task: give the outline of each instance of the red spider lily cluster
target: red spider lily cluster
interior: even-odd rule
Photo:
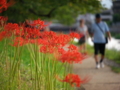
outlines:
[[[13,4],[14,4],[14,0],[10,0],[8,3],[7,0],[0,0],[0,13],[1,13],[6,10],[7,10],[7,8]]]
[[[35,20],[31,23],[28,24],[34,27],[37,27],[39,29],[43,29],[43,27],[45,27],[49,25],[48,23],[46,26],[45,22],[39,19],[37,20]]]
[[[81,83],[87,83],[89,81],[89,77],[88,79],[87,77],[82,80],[78,75],[74,74],[67,74],[63,80],[61,79],[57,76],[56,77],[59,81],[68,83],[72,86],[76,85],[76,87],[80,87]]]
[[[74,39],[75,38],[81,39],[80,38],[84,35],[80,34],[74,32],[71,32],[70,35],[70,37]]]
[[[68,63],[72,63],[70,64],[74,63],[78,63],[81,62],[84,58],[82,54],[78,52],[71,52],[69,51],[65,53],[60,56],[60,61],[64,63],[67,62]]]
[[[3,26],[8,19],[7,17],[1,16],[0,17],[0,26]]]
[[[9,23],[4,26],[4,30],[0,32],[0,40],[2,40],[2,39],[11,37],[14,33],[18,32],[19,29],[20,31],[18,24],[15,24]]]
[[[43,21],[39,19],[32,22],[34,23],[30,24],[33,27],[26,27],[23,25],[19,26],[18,24],[14,23],[9,23],[4,26],[4,30],[0,32],[0,40],[4,40],[2,39],[7,38],[14,37],[13,43],[12,45],[16,47],[17,46],[22,46],[28,44],[28,43],[35,44],[39,45],[39,51],[43,53],[53,53],[58,60],[63,63],[68,63],[70,64],[77,63],[81,62],[84,58],[84,56],[80,53],[78,52],[78,48],[76,46],[72,45],[67,45],[69,46],[64,48],[65,44],[66,45],[74,38],[80,38],[80,35],[74,32],[72,32],[69,34],[58,34],[52,31],[40,31],[46,26],[44,22],[44,21]],[[81,83],[84,83],[84,81],[80,79],[81,78],[77,75],[72,74],[68,74],[65,78],[65,79],[60,81],[65,82],[66,82],[72,85],[75,83],[76,83],[76,86],[79,87]]]
[[[0,13],[2,13],[2,12],[7,10],[7,8],[15,3],[14,0],[9,0],[9,3],[8,0],[0,0]],[[0,26],[3,26],[8,19],[7,17],[1,16],[0,17]]]
[[[42,53],[46,53],[53,54],[55,57],[55,61],[57,58],[58,62],[60,62],[70,64],[77,63],[81,62],[85,57],[80,53],[78,52],[78,48],[76,46],[72,45],[68,45],[68,43],[75,38],[79,38],[78,39],[82,37],[83,36],[74,32],[72,32],[69,34],[58,34],[52,31],[45,31],[45,27],[49,25],[49,24],[46,25],[44,21],[40,20],[40,19],[32,21],[32,23],[28,23],[28,21],[26,26],[25,23],[23,25],[19,25],[16,23],[7,23],[6,25],[6,22],[8,18],[3,16],[0,16],[0,26],[5,29],[1,29],[0,34],[0,41],[1,41],[6,38],[10,38],[11,42],[12,46],[17,47],[22,46],[28,44],[34,44],[39,46],[39,50],[38,51]],[[63,80],[62,80],[57,77],[56,77],[59,81],[68,83],[72,86],[76,85],[76,87],[80,87],[81,84],[84,83],[88,82],[88,78],[85,78],[83,81],[78,75],[72,74],[67,74]],[[1,0],[0,3],[0,13],[6,10],[10,5],[14,4],[14,0],[9,0],[9,2],[6,1],[8,0]],[[68,46],[66,47],[67,44]]]

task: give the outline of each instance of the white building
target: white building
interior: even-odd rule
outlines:
[[[104,21],[112,21],[113,19],[113,12],[110,8],[110,10],[106,10],[102,11],[101,16]]]

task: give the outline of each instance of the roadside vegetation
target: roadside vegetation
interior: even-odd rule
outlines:
[[[120,39],[120,33],[111,33],[112,37],[117,38],[115,39]]]

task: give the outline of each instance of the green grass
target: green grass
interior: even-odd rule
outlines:
[[[87,53],[91,55],[94,55],[94,50],[93,46],[91,46],[87,44],[86,47],[87,49]]]
[[[110,60],[114,61],[119,64],[120,64],[120,51],[112,50],[106,50],[106,58],[108,58]]]
[[[112,50],[106,50],[106,58],[108,58],[108,59],[113,61],[120,65],[120,51]],[[120,73],[120,68],[116,67],[113,67],[111,68],[114,72],[119,73]]]
[[[112,67],[112,70],[117,73],[120,73],[120,68],[116,67]]]
[[[5,45],[4,42],[5,44],[4,40],[0,42],[0,54],[1,54],[3,50],[4,52],[5,47],[7,50],[7,56],[12,58],[13,56],[14,58],[14,52],[16,47],[13,47],[11,44],[13,43],[8,42],[6,48],[4,45]],[[26,45],[22,47],[20,47],[22,50],[21,56],[21,60],[22,60],[24,64],[28,65],[30,62],[30,53],[27,49],[27,46]]]
[[[8,90],[5,88],[7,88],[6,86],[8,85],[6,81],[10,80],[8,78],[9,70],[10,69],[6,70],[6,67],[9,67],[10,61],[10,60],[13,60],[15,52],[13,51],[15,51],[15,47],[11,46],[9,42],[5,44],[7,45],[5,48],[4,41],[4,40],[0,42],[0,57],[1,55],[5,56],[1,58],[3,59],[0,59],[0,84],[1,89],[0,90]],[[24,46],[19,48],[21,49],[19,50],[22,50],[21,55],[21,60],[22,60],[20,69],[21,75],[21,83],[22,81],[21,86],[23,87],[22,90],[33,90],[32,87],[31,82],[30,84],[31,80],[30,63],[31,60],[29,59],[31,59],[30,54],[32,51],[29,51],[27,47],[27,45]],[[55,74],[60,76],[60,78],[63,78],[65,72],[67,72],[67,71],[66,67],[60,62],[58,61],[55,63],[56,67],[56,72]],[[48,69],[50,72],[53,71],[53,64],[54,56],[53,58],[51,54],[50,57],[51,57],[50,59],[49,70],[48,67],[48,55],[45,55],[46,60],[45,58],[43,66],[44,67],[43,70],[44,68],[44,73],[48,73]],[[55,90],[59,90],[63,85],[63,83],[58,80],[57,79],[56,87],[57,89]],[[9,60],[8,58],[7,60],[4,58],[8,57],[11,59]],[[3,52],[6,51],[3,49],[6,49],[7,53]],[[57,78],[54,77],[50,77],[55,79]],[[39,66],[41,66],[41,63],[39,63]],[[34,70],[34,66],[33,64],[33,68]],[[42,58],[38,59],[41,60],[41,59]],[[44,83],[43,81],[42,83]],[[28,89],[25,89],[26,88]]]
[[[115,39],[120,39],[120,33],[111,33],[112,37],[117,38]]]

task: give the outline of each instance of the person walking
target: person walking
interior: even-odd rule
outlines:
[[[86,54],[86,42],[88,34],[88,29],[86,25],[85,26],[85,21],[82,19],[81,18],[79,26],[77,28],[77,33],[78,33],[83,36],[80,38],[78,43],[80,44],[80,49],[83,54]]]
[[[100,14],[96,14],[95,17],[95,21],[96,21],[92,26],[91,31],[92,29],[92,40],[94,44],[94,56],[96,64],[96,68],[99,69],[101,66],[103,69],[104,65],[103,60],[104,60],[105,54],[105,47],[107,42],[107,38],[105,38],[106,33],[109,39],[110,40],[111,40],[111,36],[108,26],[105,22],[102,21],[101,16]],[[100,60],[98,60],[98,55],[100,52],[101,56]]]

